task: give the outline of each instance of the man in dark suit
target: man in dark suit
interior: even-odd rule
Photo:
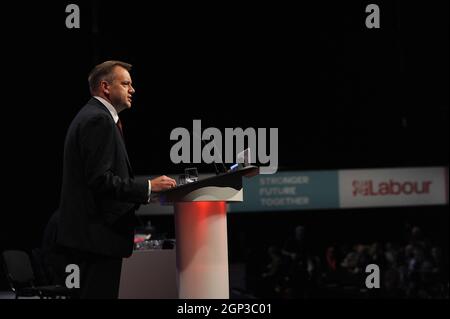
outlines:
[[[57,232],[57,244],[64,249],[64,254],[68,264],[77,264],[80,270],[80,298],[117,298],[121,271],[122,258],[130,256],[133,248],[135,212],[139,205],[148,203],[151,194],[176,186],[175,180],[165,176],[146,181],[138,181],[134,179],[133,173],[124,143],[121,123],[118,115],[121,111],[131,108],[132,96],[135,92],[129,72],[131,65],[118,61],[107,61],[96,66],[91,72],[88,79],[92,97],[76,116],[69,127],[64,146],[63,177]]]

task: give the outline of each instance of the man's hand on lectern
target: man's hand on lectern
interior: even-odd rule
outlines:
[[[150,180],[151,184],[151,189],[152,193],[155,192],[160,192],[171,188],[176,187],[176,181],[173,179],[164,175]]]

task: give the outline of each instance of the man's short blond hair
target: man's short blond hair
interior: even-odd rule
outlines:
[[[110,61],[106,61],[100,64],[96,65],[90,73],[88,77],[89,87],[91,94],[95,93],[100,85],[101,81],[106,81],[110,83],[114,80],[114,68],[117,66],[124,67],[127,71],[131,71],[132,65],[121,61],[111,60]]]

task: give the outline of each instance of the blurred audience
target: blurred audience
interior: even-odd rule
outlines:
[[[260,261],[265,260],[260,271],[247,274],[253,284],[250,288],[255,297],[272,298],[311,298],[320,297],[343,298],[347,297],[360,298],[412,298],[416,299],[449,298],[448,260],[439,246],[433,246],[420,227],[407,225],[404,240],[397,242],[383,241],[380,234],[380,240],[370,243],[332,243],[323,250],[312,251],[308,243],[306,228],[300,225],[295,228],[295,233],[287,238],[283,245],[271,244]],[[375,264],[379,266],[380,272],[380,289],[368,289],[365,285],[365,280],[368,275],[365,270],[368,264]],[[258,259],[253,255],[253,263],[257,263]]]

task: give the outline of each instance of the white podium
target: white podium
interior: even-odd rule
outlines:
[[[236,202],[243,201],[243,195],[242,178],[254,176],[259,173],[259,167],[250,166],[239,170],[226,173],[188,184],[183,185],[160,193],[160,203],[164,205],[173,204],[175,209],[176,257],[178,294],[180,299],[229,299],[229,293],[227,226],[227,202]]]

